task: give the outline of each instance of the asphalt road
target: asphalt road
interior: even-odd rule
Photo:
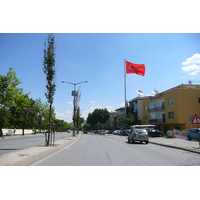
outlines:
[[[0,155],[2,154],[9,153],[16,150],[20,150],[22,149],[31,147],[40,145],[45,143],[45,135],[43,134],[37,134],[35,135],[27,135],[21,136],[23,135],[13,136],[8,136],[4,137],[4,139],[1,138],[0,141]],[[55,136],[55,140],[57,140],[64,139],[64,138],[72,136],[72,133],[63,132],[61,133],[56,133]]]
[[[137,143],[133,144],[127,142],[127,136],[101,135],[95,135],[90,133],[88,134],[83,134],[81,138],[77,142],[70,146],[63,149],[44,159],[33,164],[39,166],[181,166],[200,165],[200,158],[199,154],[197,154],[177,149],[155,145],[149,143],[148,145],[144,144]]]

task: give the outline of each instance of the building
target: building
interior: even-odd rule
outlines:
[[[117,126],[117,121],[116,123],[117,117],[117,112],[113,111],[110,112],[110,117],[109,118],[106,122],[105,127],[105,129],[111,130],[115,130]]]
[[[142,102],[147,99],[149,98],[149,96],[141,97],[139,96],[129,101],[129,105],[128,109],[129,109],[132,114],[133,112],[134,117],[136,117],[136,116],[141,120],[143,120],[143,115]]]
[[[125,107],[120,107],[122,108],[119,108],[115,110],[117,114],[116,118],[117,124],[118,125],[116,125],[118,129],[124,127],[124,124],[123,119],[125,116]]]
[[[178,129],[180,130],[189,129],[192,127],[191,123],[192,117],[196,114],[200,115],[200,85],[182,84],[180,85],[165,91],[157,94],[153,97],[150,97],[143,101],[142,102],[143,116],[142,118],[143,124],[154,124],[158,126],[161,131],[165,132],[168,130]]]

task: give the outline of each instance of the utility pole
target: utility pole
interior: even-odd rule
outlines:
[[[62,83],[66,83],[74,85],[74,90],[72,92],[72,96],[74,96],[73,105],[73,123],[74,127],[73,132],[73,137],[77,136],[76,135],[76,131],[75,133],[76,127],[76,114],[77,104],[77,100],[78,92],[76,90],[76,85],[83,83],[87,83],[89,81],[84,81],[76,83],[66,82],[68,81],[62,81]]]

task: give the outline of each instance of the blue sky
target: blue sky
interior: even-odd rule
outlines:
[[[80,33],[55,33],[56,51],[56,83],[57,87],[53,106],[54,105],[57,118],[62,119],[68,122],[72,122],[72,115],[73,109],[72,104],[73,98],[71,94],[73,86],[66,83],[61,83],[61,81],[66,81],[74,83],[85,81],[89,82],[77,85],[77,89],[80,88],[82,94],[80,102],[81,114],[86,119],[88,113],[93,111],[94,108],[106,108],[110,111],[123,106],[124,100],[124,59],[131,62],[139,64],[145,64],[146,68],[146,72],[145,76],[141,76],[134,74],[126,74],[127,92],[127,100],[131,100],[137,96],[136,90],[139,89],[143,91],[145,95],[153,95],[151,90],[156,89],[160,92],[183,83],[187,84],[189,80],[200,81],[200,34],[194,33],[195,34],[183,33],[178,34],[172,33],[143,33]],[[17,33],[8,34],[0,33],[0,72],[3,76],[8,72],[9,68],[13,68],[22,83],[19,87],[24,88],[24,93],[30,93],[29,97],[35,99],[41,98],[43,102],[47,100],[44,95],[46,82],[45,75],[42,70],[43,66],[43,52],[45,39],[49,36],[45,33],[41,34]]]

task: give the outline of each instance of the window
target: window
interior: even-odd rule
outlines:
[[[174,112],[169,112],[168,115],[169,118],[174,118]]]
[[[144,106],[144,110],[148,110],[148,106]]]
[[[200,97],[198,97],[198,103],[200,103]]]
[[[171,99],[168,99],[168,105],[173,104],[174,103],[173,98],[169,98]]]

